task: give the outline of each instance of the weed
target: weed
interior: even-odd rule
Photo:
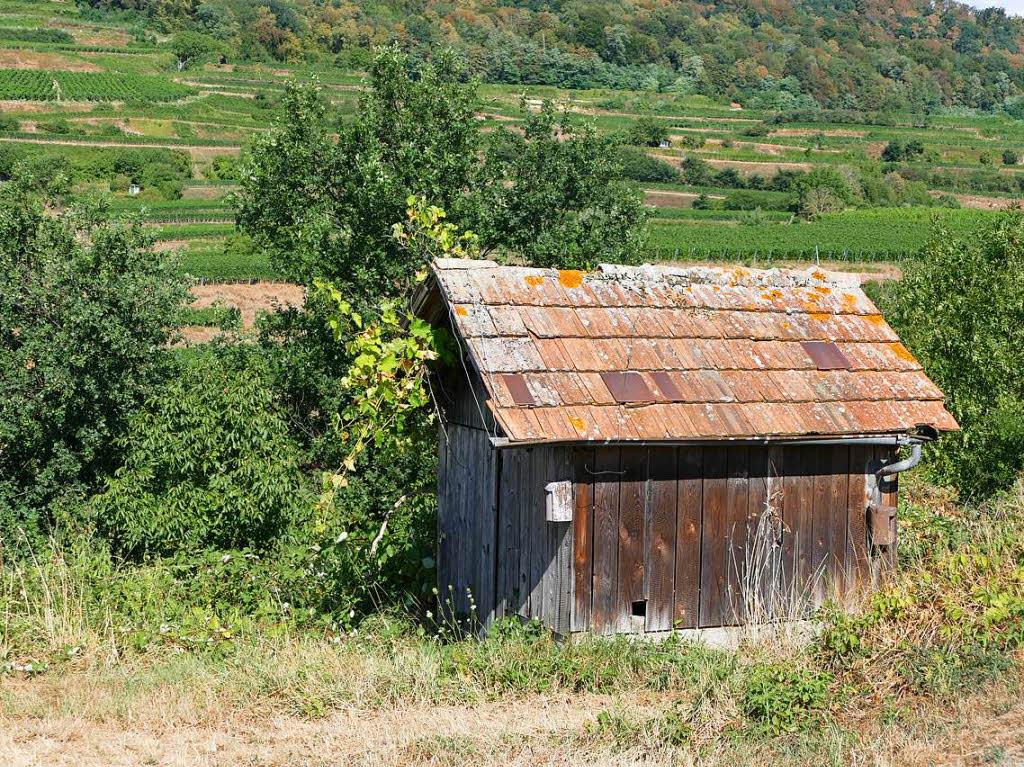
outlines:
[[[808,726],[821,714],[829,702],[830,687],[835,679],[830,674],[779,664],[763,664],[754,666],[748,671],[746,683],[741,702],[743,712],[755,726],[770,734],[778,734],[795,731]]]

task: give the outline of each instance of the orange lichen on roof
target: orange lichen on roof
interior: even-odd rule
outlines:
[[[873,314],[871,315],[866,315],[865,318],[867,321],[877,326],[881,326],[886,324],[884,317],[880,314]]]
[[[579,432],[583,432],[586,430],[585,426],[585,422],[581,418],[573,416],[568,416],[568,422]]]
[[[826,273],[819,269],[816,269],[811,272],[812,277],[817,280],[824,281],[827,277]]]
[[[544,278],[542,276],[532,275],[527,275],[524,279],[527,284],[534,287],[541,285],[544,281]]]
[[[761,297],[766,300],[780,300],[784,297],[781,291],[777,289],[769,290],[762,293]]]
[[[832,318],[834,315],[827,313],[817,312],[813,312],[809,314],[809,319],[820,322],[825,322]]]
[[[826,286],[818,286],[813,289],[815,290],[823,295],[828,295],[832,293],[831,289]]]
[[[913,354],[901,343],[898,342],[888,343],[889,348],[893,351],[898,358],[908,362],[917,362],[917,361]]]
[[[456,306],[454,310],[456,314],[460,316],[465,316],[469,314],[465,307],[461,306]]]
[[[583,282],[584,272],[580,270],[560,270],[558,274],[558,280],[562,286],[570,289],[579,288]]]

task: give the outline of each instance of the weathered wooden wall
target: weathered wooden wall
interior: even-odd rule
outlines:
[[[439,443],[437,567],[442,607],[459,616],[470,616],[472,612],[485,626],[493,619],[495,586],[495,556],[497,509],[497,478],[500,453],[492,448],[486,431],[449,422],[440,434]]]
[[[502,450],[502,463],[499,481],[496,598],[497,614],[538,619],[557,632],[567,634],[570,628],[572,576],[572,539],[570,522],[550,522],[545,519],[545,485],[552,481],[571,480],[574,476],[571,449],[562,447],[538,447]]]
[[[469,588],[482,624],[504,615],[538,619],[560,634],[589,630],[599,633],[647,632],[728,625],[786,615],[796,617],[821,604],[831,593],[880,576],[894,562],[895,546],[871,552],[866,514],[869,502],[896,505],[896,479],[875,482],[874,470],[891,459],[891,449],[867,446],[773,447],[734,445],[718,447],[548,447],[493,449],[486,430],[451,423],[441,438],[438,562],[441,589],[451,586],[455,611],[470,614]],[[545,484],[569,478],[574,484],[573,522],[550,522],[545,519]]]
[[[575,450],[576,503],[572,543],[574,556],[572,630],[614,633],[720,626],[784,616],[797,617],[820,605],[834,590],[842,592],[894,563],[895,546],[870,554],[865,512],[870,501],[895,505],[896,481],[890,478],[876,485],[873,472],[891,458],[891,449],[868,446],[774,447],[733,445],[720,447],[604,447]]]

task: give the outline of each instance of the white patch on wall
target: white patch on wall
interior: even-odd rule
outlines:
[[[548,482],[545,486],[546,496],[546,520],[550,522],[570,522],[573,518],[573,509],[572,486],[569,480]]]

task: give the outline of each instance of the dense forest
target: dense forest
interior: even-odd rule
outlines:
[[[923,0],[731,0],[713,3],[669,0],[618,3],[582,0],[154,0],[78,0],[96,14],[141,14],[139,33],[145,38],[144,24],[162,33],[183,32],[204,36],[210,46],[230,58],[293,61],[325,58],[345,67],[365,67],[373,46],[392,42],[425,59],[442,47],[453,47],[466,61],[470,72],[486,81],[576,87],[608,87],[695,94],[738,101],[745,106],[782,109],[805,108],[931,111],[941,107],[1023,110],[1024,88],[1024,21],[995,8],[978,11],[960,3]]]

